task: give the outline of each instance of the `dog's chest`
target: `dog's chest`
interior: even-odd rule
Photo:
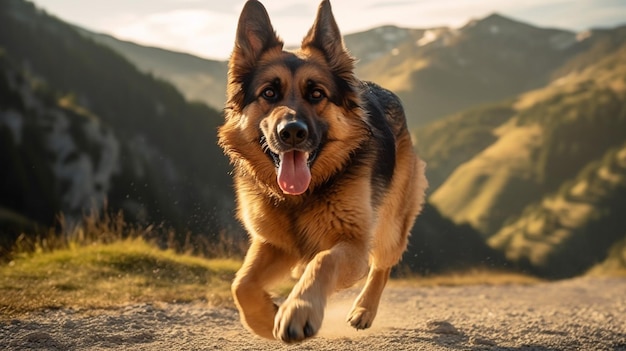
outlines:
[[[323,250],[329,249],[338,243],[344,241],[368,242],[373,219],[372,210],[367,200],[348,196],[343,198],[320,198],[313,201],[306,201],[297,205],[285,203],[279,204],[264,203],[263,206],[243,205],[244,222],[251,235],[258,236],[278,247],[303,257],[311,256]]]

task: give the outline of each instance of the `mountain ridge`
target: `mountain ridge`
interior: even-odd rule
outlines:
[[[560,29],[534,26],[497,13],[493,13],[483,18],[472,20],[460,28],[440,27],[419,29],[385,25],[361,32],[346,34],[343,39],[349,51],[357,60],[357,74],[363,79],[373,81],[396,92],[404,102],[410,127],[422,126],[447,115],[475,105],[495,102],[541,86],[554,79],[560,64],[576,54],[579,33]],[[152,54],[151,48],[119,40],[111,40],[112,37],[86,31],[86,35],[117,50],[143,72],[150,72],[173,83],[190,100],[202,101],[219,110],[223,108],[225,93],[226,61],[206,60],[206,68],[186,69],[184,73],[176,72],[165,64],[153,65],[147,59],[165,61]],[[187,54],[179,54],[181,62],[187,60]],[[137,55],[136,50],[145,50]]]

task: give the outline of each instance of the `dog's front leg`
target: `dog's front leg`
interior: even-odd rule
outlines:
[[[289,274],[291,267],[297,262],[296,258],[269,244],[258,240],[253,240],[247,253],[243,264],[237,274],[232,286],[232,291],[235,302],[239,310],[242,323],[248,327],[251,331],[262,337],[273,339],[273,327],[275,315],[278,308],[265,289],[277,280]]]
[[[301,341],[315,335],[321,326],[326,302],[329,295],[338,289],[349,287],[365,275],[367,268],[367,249],[358,245],[352,245],[348,243],[340,243],[331,249],[320,252],[309,262],[303,274],[284,303],[279,308],[274,321],[274,337],[288,343]]]

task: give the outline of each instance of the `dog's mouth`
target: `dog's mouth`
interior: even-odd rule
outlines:
[[[318,154],[318,148],[310,152],[294,149],[277,153],[271,150],[267,145],[264,137],[261,137],[261,143],[264,147],[265,151],[271,158],[277,170],[277,182],[283,193],[291,195],[299,195],[303,193],[308,189],[311,179],[311,167]]]

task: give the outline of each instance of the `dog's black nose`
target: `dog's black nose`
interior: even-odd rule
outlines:
[[[297,120],[282,121],[277,127],[278,134],[281,141],[290,146],[298,146],[306,140],[308,136],[308,128],[305,122]]]

